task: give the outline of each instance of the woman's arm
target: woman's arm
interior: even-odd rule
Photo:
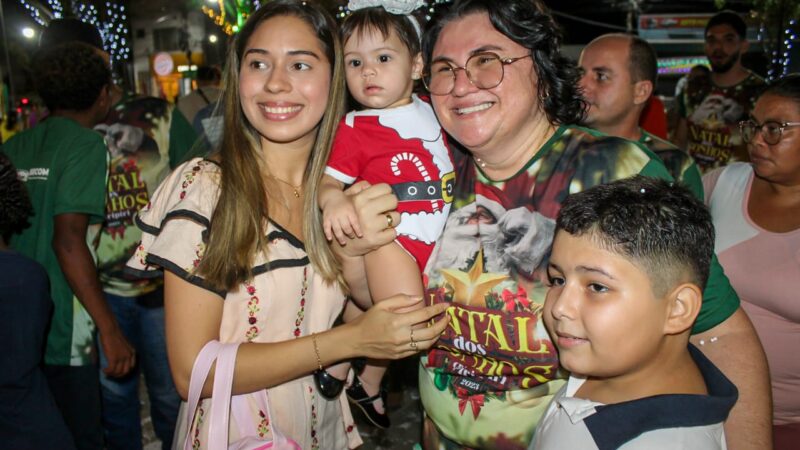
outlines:
[[[275,386],[308,374],[320,366],[328,366],[339,361],[359,356],[387,359],[398,359],[417,353],[411,347],[411,325],[426,322],[445,311],[445,304],[435,305],[407,313],[394,312],[417,304],[422,300],[401,296],[397,296],[382,302],[351,322],[317,334],[315,338],[309,336],[276,343],[248,343],[240,345],[234,373],[233,394],[241,394]],[[182,398],[186,399],[193,365],[197,355],[207,342],[218,339],[224,299],[169,272],[165,272],[165,315],[168,356],[175,385]],[[429,327],[413,331],[418,350],[425,350],[433,344],[447,325],[446,315]],[[212,369],[201,394],[206,398],[212,392],[214,369]]]
[[[705,332],[692,336],[691,340],[739,389],[739,398],[724,425],[728,449],[772,449],[772,401],[768,367],[764,352],[754,328],[743,310],[739,308],[729,318]]]

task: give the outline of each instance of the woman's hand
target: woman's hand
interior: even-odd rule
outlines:
[[[397,204],[397,199],[388,184],[369,185],[365,182],[359,182],[344,191],[351,201],[358,217],[358,222],[361,226],[362,236],[358,238],[350,240],[338,250],[347,257],[359,257],[393,241],[396,237],[395,227],[400,223],[400,214],[395,211]]]
[[[352,326],[356,332],[356,353],[370,358],[383,359],[400,359],[430,348],[438,339],[447,326],[450,319],[446,314],[431,324],[430,321],[446,311],[448,305],[444,303],[418,308],[423,299],[401,295],[397,295],[377,303],[366,312],[345,326]],[[421,323],[419,329],[413,326]]]

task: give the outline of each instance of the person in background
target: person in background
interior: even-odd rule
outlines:
[[[753,322],[766,352],[772,384],[774,449],[796,449],[800,436],[800,361],[795,352],[800,346],[800,304],[797,300],[800,289],[800,74],[794,73],[772,82],[758,99],[749,119],[741,123],[741,132],[750,154],[750,163],[736,163],[709,173],[703,178],[706,191],[706,201],[711,211],[717,232],[715,249],[721,263],[742,300],[742,306]]]
[[[686,94],[687,87],[691,82],[692,86],[690,90],[695,99],[702,99],[710,89],[711,85],[710,76],[711,72],[707,65],[698,64],[691,67],[687,74],[681,77],[676,84],[673,100],[669,105],[667,112],[668,126],[668,138],[673,144],[677,142],[676,134],[679,118],[679,103],[689,103],[687,99],[678,100]]]
[[[35,213],[30,227],[11,237],[11,248],[43,265],[49,275],[54,311],[46,345],[44,369],[53,395],[79,449],[103,449],[100,391],[96,361],[94,334],[95,324],[109,362],[103,371],[109,376],[120,377],[129,372],[135,363],[135,353],[120,327],[102,292],[95,265],[94,248],[89,244],[95,242],[105,213],[106,184],[108,171],[106,147],[102,137],[91,128],[106,118],[111,104],[109,67],[94,48],[78,41],[39,50],[34,63],[34,86],[51,113],[49,117],[33,128],[15,136],[3,147],[27,187]]]
[[[742,65],[742,56],[750,48],[746,36],[747,26],[741,16],[733,11],[724,10],[711,17],[705,28],[705,53],[711,65],[711,85],[704,95],[698,95],[692,86],[688,85],[683,96],[678,97],[679,120],[675,135],[675,142],[679,148],[684,149],[693,157],[703,172],[725,165],[732,161],[747,161],[747,150],[738,129],[738,122],[747,118],[761,89],[765,83],[763,79]]]
[[[579,82],[588,105],[583,122],[588,126],[613,136],[617,136],[638,142],[657,155],[668,169],[673,178],[682,182],[699,198],[703,198],[701,175],[693,159],[685,152],[667,141],[652,134],[640,127],[640,118],[653,93],[657,77],[657,58],[654,50],[647,42],[636,36],[621,34],[609,34],[598,37],[588,44],[580,54],[579,64],[584,74]]]
[[[428,328],[412,329],[413,324],[424,324],[445,311],[444,304],[403,312],[422,303],[422,299],[399,295],[380,302],[353,321],[333,327],[345,304],[342,272],[323,233],[317,193],[335,131],[343,111],[345,92],[342,53],[335,20],[314,2],[297,0],[272,0],[250,15],[229,50],[223,98],[225,132],[219,150],[207,159],[195,158],[175,169],[154,193],[150,204],[137,215],[137,223],[143,231],[141,246],[128,263],[132,269],[149,272],[163,268],[165,280],[166,335],[170,367],[179,393],[186,399],[197,355],[210,342],[239,343],[232,389],[237,401],[246,401],[246,410],[229,418],[233,430],[251,429],[263,438],[274,437],[279,429],[302,449],[354,449],[361,441],[343,391],[330,401],[315,383],[312,373],[337,362],[359,356],[396,360],[431,347],[448,322],[444,316]],[[188,436],[195,448],[208,448],[209,421],[183,415],[173,444],[180,449]],[[210,397],[213,374],[209,376],[197,416],[226,400]],[[382,234],[395,235],[383,215]],[[265,413],[255,402],[260,398],[273,407]],[[231,433],[232,440],[242,433]]]
[[[185,95],[178,98],[177,102],[178,108],[183,115],[190,123],[194,123],[195,117],[200,110],[209,105],[217,102],[222,92],[220,87],[221,75],[218,68],[210,66],[198,66],[196,79],[197,89]]]
[[[674,94],[676,99],[684,95],[690,83],[694,83],[690,91],[700,99],[705,96],[711,85],[710,77],[711,71],[706,65],[700,64],[696,64],[689,69],[688,73],[680,78],[676,84]],[[702,84],[696,84],[702,79]]]
[[[218,86],[220,81],[220,73],[216,67],[203,66],[198,69],[198,89],[178,100],[178,107],[191,123],[200,140],[197,150],[198,154],[208,154],[219,145],[223,131],[223,121],[218,106],[221,90]]]
[[[142,449],[141,410],[139,395],[139,381],[143,372],[150,401],[150,412],[155,432],[165,450],[171,447],[180,401],[169,371],[164,333],[163,281],[161,277],[137,278],[123,273],[125,262],[132,256],[141,237],[141,232],[134,224],[134,215],[147,204],[153,191],[172,169],[186,157],[196,139],[194,131],[176,108],[163,99],[134,95],[117,88],[112,90],[112,108],[102,122],[94,128],[105,137],[110,157],[105,219],[100,232],[97,249],[98,273],[106,299],[122,330],[137,352],[139,364],[125,377],[110,377],[101,371],[108,365],[108,358],[100,345],[100,381],[102,389],[103,423],[107,447],[112,450],[123,449]],[[105,58],[111,57],[103,49],[99,32],[91,25],[75,19],[54,19],[40,37],[40,46],[48,47],[60,42],[79,41],[92,46]]]
[[[545,291],[544,271],[553,235],[555,217],[568,194],[636,174],[671,179],[659,158],[636,143],[570,124],[581,122],[585,107],[578,89],[579,69],[560,54],[558,26],[542,2],[527,0],[458,0],[425,32],[422,49],[426,65],[423,78],[443,129],[468,152],[456,154],[456,181],[452,211],[425,271],[426,301],[447,305],[451,323],[432,351],[422,358],[419,390],[426,413],[424,448],[527,448],[539,419],[552,395],[564,384],[556,351],[540,320]],[[742,394],[726,425],[726,437],[744,448],[769,448],[769,387],[766,363],[758,339],[720,267],[713,263],[692,340],[737,386]],[[364,232],[363,238],[350,240],[343,250],[354,257],[385,243],[388,236]],[[374,204],[381,201],[388,206],[394,198],[386,185],[377,185],[352,196],[359,204],[363,193]],[[359,223],[375,228],[386,223],[385,210],[359,209]]]
[[[712,85],[711,76],[711,70],[707,66],[698,64],[692,67],[686,78],[686,86],[677,97],[683,97],[682,101],[687,104],[700,102],[711,89]]]
[[[726,448],[723,423],[737,399],[737,388],[688,339],[702,302],[702,288],[706,283],[713,254],[714,229],[708,209],[690,191],[669,181],[637,176],[594,187],[573,195],[564,202],[557,219],[557,229],[548,266],[548,290],[542,318],[558,350],[562,367],[570,372],[568,383],[556,394],[540,424],[530,450],[617,448],[648,450],[679,448],[718,450]]]
[[[18,178],[16,170],[5,154],[0,153],[0,341],[11,350],[0,353],[0,441],[5,449],[29,449],[50,448],[55,441],[62,449],[75,449],[73,439],[54,400],[41,367],[47,328],[53,309],[47,273],[39,263],[8,248],[8,238],[26,227],[28,219],[34,212],[24,185]]]

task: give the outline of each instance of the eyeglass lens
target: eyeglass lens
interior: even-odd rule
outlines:
[[[474,55],[468,59],[464,68],[454,66],[447,62],[441,61],[436,62],[431,65],[429,80],[426,80],[426,85],[431,93],[437,95],[446,95],[450,93],[455,86],[456,70],[465,70],[471,83],[480,89],[489,89],[498,86],[503,78],[503,64],[499,56],[489,53],[483,53]]]
[[[760,125],[752,121],[745,121],[742,126],[742,137],[745,142],[750,143],[755,137],[756,132],[760,131],[765,142],[771,145],[777,144],[780,141],[782,133],[782,125],[776,122],[767,122]]]

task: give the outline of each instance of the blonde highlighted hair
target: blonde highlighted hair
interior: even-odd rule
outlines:
[[[197,271],[211,288],[222,290],[235,290],[238,285],[252,277],[251,272],[257,253],[267,251],[266,229],[269,218],[266,190],[262,177],[266,163],[261,155],[259,133],[249,122],[244,114],[239,95],[239,76],[241,59],[249,38],[262,22],[274,17],[287,16],[296,17],[306,22],[314,31],[331,65],[331,84],[327,106],[318,128],[315,141],[304,176],[305,191],[303,235],[306,251],[313,266],[328,281],[343,284],[340,267],[323,234],[317,199],[317,190],[325,168],[336,128],[343,113],[345,88],[343,68],[342,47],[335,22],[331,16],[312,1],[274,0],[267,3],[250,16],[229,50],[223,82],[224,90],[221,105],[224,121],[224,136],[214,155],[221,167],[220,194],[211,221],[205,253]]]

